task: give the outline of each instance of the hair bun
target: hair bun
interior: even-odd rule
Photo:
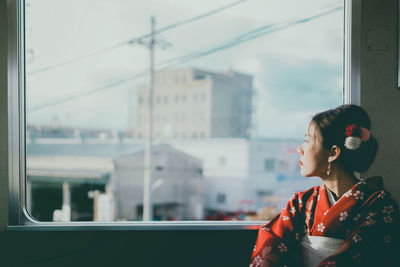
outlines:
[[[336,145],[343,150],[338,159],[339,162],[349,171],[365,172],[369,168],[374,161],[378,148],[378,144],[376,140],[370,133],[371,123],[370,119],[366,111],[358,105],[343,105],[336,108],[324,112],[318,113],[313,117],[311,122],[318,128],[322,136],[323,142],[323,147],[330,150],[332,146]]]

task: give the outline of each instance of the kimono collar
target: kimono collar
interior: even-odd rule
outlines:
[[[337,199],[336,201],[331,191],[325,186],[325,189],[328,201],[330,205],[331,206],[335,205],[337,201]]]
[[[376,176],[375,177],[371,177],[364,180],[361,180],[351,187],[344,195],[348,192],[354,191],[361,187],[366,187],[366,189],[368,189],[372,191],[382,190],[383,188],[383,182],[382,177]],[[325,188],[327,199],[331,207],[335,205],[340,199],[336,200],[335,199],[331,191],[324,185],[323,186],[324,190]],[[342,194],[341,199],[343,196]]]

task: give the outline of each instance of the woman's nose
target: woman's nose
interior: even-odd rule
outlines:
[[[302,145],[301,145],[297,147],[297,153],[301,154],[302,156],[302,150],[303,152],[302,147]]]

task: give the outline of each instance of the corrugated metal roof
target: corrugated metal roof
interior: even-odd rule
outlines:
[[[110,172],[83,171],[79,171],[69,170],[65,171],[45,170],[27,170],[27,176],[29,181],[37,181],[44,182],[59,183],[68,182],[72,184],[74,183],[79,184],[85,183],[94,184],[100,184],[105,185],[109,182],[110,176]]]

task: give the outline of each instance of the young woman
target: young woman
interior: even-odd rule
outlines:
[[[384,189],[381,177],[373,177],[363,180],[357,179],[353,173],[366,171],[374,161],[378,146],[370,131],[371,123],[366,111],[357,105],[344,105],[337,108],[316,114],[310,122],[304,143],[299,147],[301,174],[306,177],[319,176],[324,183],[303,192],[295,193],[281,213],[259,230],[258,237],[251,258],[251,267],[262,266],[400,266],[395,254],[400,252],[398,247],[399,209],[396,203]]]

